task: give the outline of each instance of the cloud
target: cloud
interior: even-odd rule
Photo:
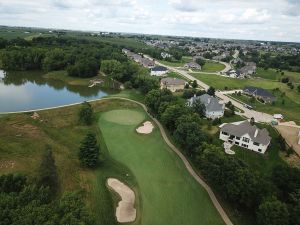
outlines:
[[[298,0],[286,0],[287,4],[288,4],[286,8],[283,12],[283,14],[289,16],[296,17],[300,15],[300,1]]]
[[[267,10],[263,9],[264,10],[260,10],[253,8],[248,8],[250,9],[246,9],[239,19],[238,21],[241,23],[246,23],[250,24],[259,23],[264,23],[270,20],[271,18],[271,16]]]
[[[179,11],[186,12],[195,12],[199,10],[199,3],[201,3],[196,1],[196,0],[169,0],[169,4],[174,8]]]

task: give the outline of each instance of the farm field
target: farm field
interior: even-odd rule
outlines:
[[[281,93],[277,92],[273,92],[277,99],[275,103],[273,104],[264,104],[256,100],[253,102],[251,102],[251,98],[247,96],[243,95],[240,96],[236,94],[233,94],[229,95],[236,99],[253,107],[254,107],[254,110],[263,112],[271,114],[280,114],[284,115],[285,119],[285,120],[290,121],[288,120],[294,121],[298,124],[300,124],[300,115],[299,113],[300,105],[296,103],[286,96],[281,96]]]
[[[201,71],[204,72],[217,72],[222,71],[225,67],[224,65],[220,63],[207,60],[206,61],[204,66],[203,66]]]
[[[210,224],[212,225],[223,224],[221,219],[205,191],[188,173],[184,165],[166,144],[162,138],[159,129],[156,127],[152,133],[147,135],[140,135],[134,130],[143,122],[149,119],[145,113],[141,108],[132,108],[128,109],[119,107],[119,109],[107,111],[100,114],[99,125],[111,157],[128,167],[135,177],[138,185],[142,204],[142,213],[141,224],[146,225],[184,224],[188,225],[197,224]]]
[[[181,60],[179,61],[174,61],[170,62],[165,60],[158,60],[159,62],[168,66],[177,67],[181,67],[185,66],[183,65],[192,61],[192,58],[188,56],[183,56]]]

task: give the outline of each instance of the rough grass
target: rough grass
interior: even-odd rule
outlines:
[[[135,179],[129,169],[110,157],[107,151],[105,142],[97,125],[93,125],[89,127],[78,124],[78,114],[79,106],[74,106],[58,109],[38,112],[41,120],[35,120],[31,119],[29,114],[2,115],[0,118],[0,164],[7,162],[14,162],[14,167],[0,168],[0,174],[14,172],[18,172],[26,174],[31,178],[35,176],[40,163],[41,155],[47,143],[52,147],[58,171],[60,183],[60,193],[68,191],[82,190],[86,195],[86,201],[90,210],[95,216],[99,225],[112,225],[117,224],[115,217],[112,196],[105,185],[107,177],[115,177],[127,183],[137,192],[137,188]],[[89,170],[81,168],[78,161],[77,154],[80,142],[89,130],[97,134],[101,149],[103,161],[101,165],[95,170]],[[131,103],[115,100],[112,102],[105,100],[104,101],[94,102],[93,106],[96,113],[105,110],[115,108],[123,108],[137,107]],[[139,208],[139,199],[137,199],[137,208]],[[134,224],[139,224],[139,219]]]
[[[135,124],[127,125],[111,121],[113,116],[117,122],[122,115],[111,110],[101,114],[99,122],[99,126],[107,145],[108,151],[113,158],[127,166],[132,171],[136,178],[142,201],[142,215],[141,224],[146,225],[184,224],[188,225],[197,224],[210,224],[212,225],[223,224],[221,219],[205,191],[188,173],[180,159],[173,153],[165,143],[162,138],[157,126],[152,133],[148,135],[141,135],[136,133],[135,128],[139,125],[142,120],[138,119]],[[129,113],[133,115],[139,113],[144,116],[144,120],[150,120],[141,108],[127,110],[129,111],[123,114],[127,117]],[[110,120],[106,120],[109,116]]]

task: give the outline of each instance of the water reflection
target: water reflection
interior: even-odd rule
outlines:
[[[16,111],[20,111],[51,107],[52,107],[95,99],[103,97],[108,94],[99,88],[101,87],[95,86],[91,88],[84,86],[78,86],[66,84],[65,82],[58,80],[42,78],[43,72],[39,71],[27,72],[5,72],[0,70],[0,112]]]

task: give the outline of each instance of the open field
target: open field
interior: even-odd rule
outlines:
[[[252,106],[253,108],[254,106],[254,110],[271,114],[282,114],[285,118],[285,120],[290,121],[288,120],[294,121],[298,124],[300,124],[300,112],[299,114],[300,104],[296,103],[286,96],[281,96],[281,93],[275,92],[273,92],[277,99],[275,103],[273,104],[264,104],[259,101],[255,100],[254,102],[251,102],[251,98],[245,95],[237,96],[239,95],[235,94],[228,95],[242,102]]]
[[[284,77],[288,77],[293,82],[300,84],[300,73],[287,71],[283,71],[284,73],[284,75],[281,75],[281,72],[277,72],[275,69],[271,69],[265,70],[262,68],[257,68],[257,73],[253,75],[256,77],[260,77],[266,79],[272,80],[276,80],[276,81],[280,80]]]
[[[159,60],[159,62],[168,66],[177,67],[183,67],[184,65],[185,64],[192,61],[192,57],[187,56],[183,56],[181,60],[179,61],[174,61],[170,62],[165,60]]]
[[[189,174],[180,159],[171,151],[162,138],[159,129],[155,128],[151,134],[147,135],[143,135],[136,133],[135,129],[145,120],[150,120],[141,108],[130,109],[120,108],[121,109],[104,112],[100,114],[99,126],[107,145],[110,155],[115,159],[128,167],[136,177],[141,196],[143,215],[141,221],[143,225],[162,224],[162,225],[169,224],[175,225],[184,224],[188,225],[195,224],[210,224],[214,225],[223,223],[205,191]]]
[[[247,86],[251,86],[260,87],[268,90],[272,90],[276,88],[278,88],[283,92],[285,92],[286,96],[290,98],[293,101],[299,104],[300,104],[300,95],[297,91],[296,89],[292,90],[285,84],[275,81],[263,79],[242,79],[230,78],[212,74],[193,73],[189,75],[191,75],[207,84],[216,88],[216,89],[225,90],[226,86],[229,89],[242,89]]]
[[[223,70],[224,68],[225,70],[225,65],[224,65],[220,63],[207,60],[206,61],[204,66],[203,66],[201,71],[204,72],[218,72]]]

